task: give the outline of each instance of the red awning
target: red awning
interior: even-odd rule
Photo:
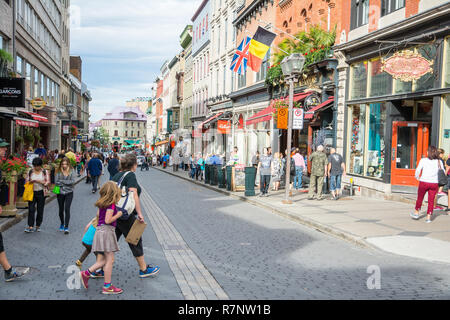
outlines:
[[[307,112],[306,111],[304,119],[312,119],[314,116],[315,112],[316,112],[334,103],[334,98],[333,96],[328,99],[328,100],[321,104],[311,109]]]
[[[224,113],[219,113],[211,117],[205,121],[201,123],[198,127],[199,130],[202,130],[205,124],[206,124],[217,118],[223,114]]]
[[[27,119],[19,118],[14,118],[15,122],[16,120],[16,125],[20,126],[31,127],[37,128],[39,127],[39,123],[36,121],[31,120]]]
[[[48,118],[47,118],[36,113],[34,113],[26,111],[19,111],[26,114],[27,114],[33,118],[33,119],[37,121],[42,122],[49,123]]]
[[[273,107],[276,102],[282,100],[286,101],[290,98],[287,96],[285,97],[280,99],[274,100],[272,100],[271,105],[267,108],[261,111],[249,118],[246,122],[246,126],[253,124],[261,122],[269,121],[272,119],[272,115],[274,111],[275,111]],[[295,94],[293,98],[293,102],[297,102],[303,100],[307,97],[313,93],[311,92],[307,92],[305,93],[301,93]]]
[[[273,104],[270,105],[270,106],[263,110],[257,113],[251,117],[246,121],[246,126],[262,122],[270,121],[272,118],[272,114],[274,110],[272,106]]]

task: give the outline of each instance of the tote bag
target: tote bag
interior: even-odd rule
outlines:
[[[26,202],[32,202],[34,198],[34,196],[33,183],[29,183],[29,182],[25,184],[25,188],[23,196],[23,200]]]
[[[447,185],[448,180],[444,170],[441,167],[441,162],[442,161],[438,160],[439,167],[438,172],[438,184],[440,187],[443,186]]]

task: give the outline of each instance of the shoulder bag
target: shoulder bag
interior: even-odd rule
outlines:
[[[117,204],[116,203],[116,208],[117,210],[122,212],[122,216],[118,219],[121,220],[128,220],[135,209],[135,204],[134,193],[133,191],[129,191],[127,187],[123,186],[122,188],[122,184],[125,177],[131,172],[129,171],[122,176],[117,185],[121,190],[121,198]]]
[[[446,176],[445,172],[441,166],[441,162],[442,161],[438,160],[439,169],[438,170],[438,184],[440,187],[443,186],[447,185],[448,181],[447,174]]]

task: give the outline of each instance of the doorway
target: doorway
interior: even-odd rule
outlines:
[[[427,150],[430,144],[430,132],[431,124],[427,122],[409,121],[393,121],[392,144],[391,167],[391,185],[408,186],[418,186],[419,182],[415,179],[415,171],[420,160],[427,155]]]

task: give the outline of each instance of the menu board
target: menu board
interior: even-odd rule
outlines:
[[[233,169],[233,191],[245,191],[245,166],[243,165],[236,165]]]

